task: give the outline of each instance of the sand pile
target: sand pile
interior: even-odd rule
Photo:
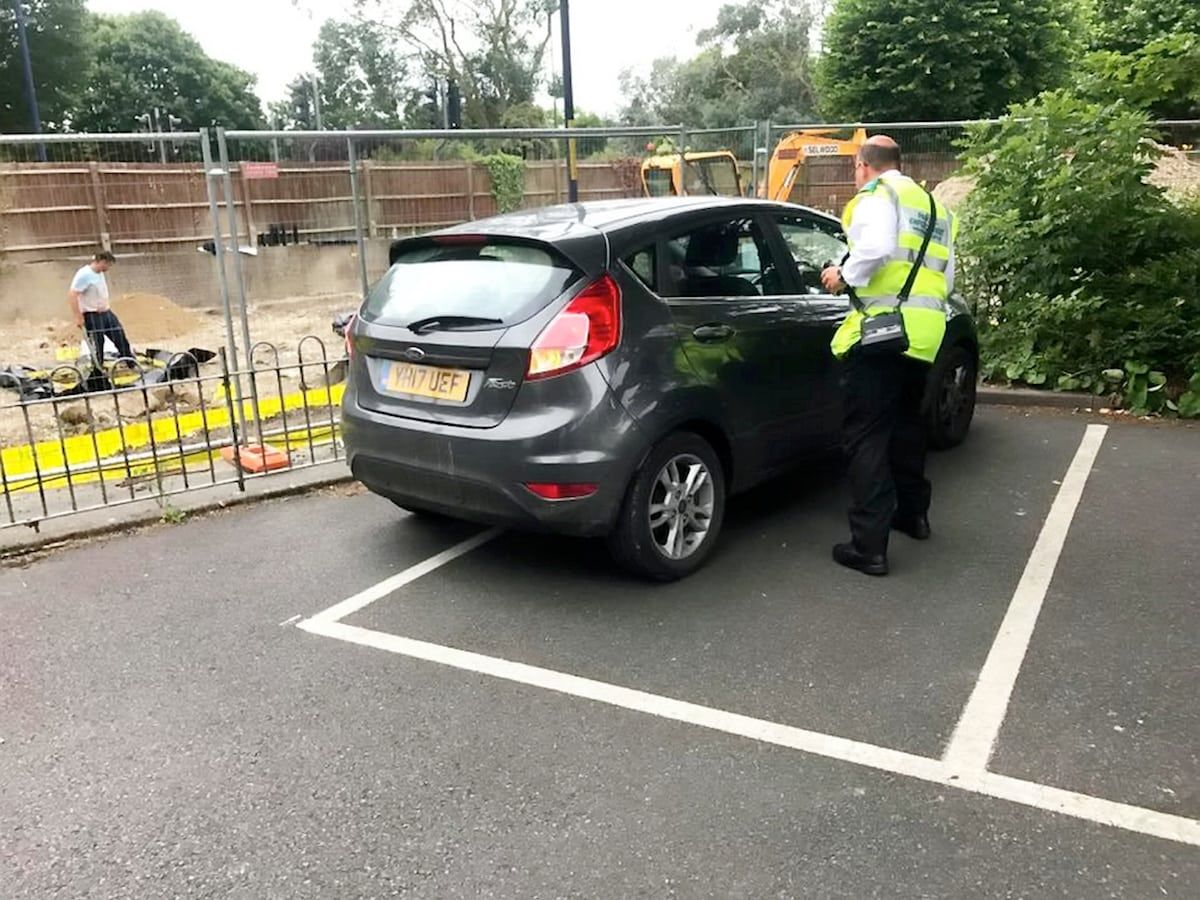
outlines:
[[[112,309],[121,321],[127,333],[139,348],[147,342],[168,342],[194,331],[206,324],[204,317],[196,312],[180,306],[165,296],[147,293],[131,293],[112,299]]]
[[[1200,196],[1200,160],[1193,159],[1186,153],[1175,148],[1159,145],[1164,154],[1155,164],[1147,179],[1152,184],[1164,189],[1172,197],[1179,198]],[[933,195],[949,209],[954,210],[968,196],[976,181],[970,176],[954,176],[938,184],[932,191]]]
[[[949,210],[955,210],[969,194],[975,185],[975,180],[968,176],[954,176],[936,185],[932,192],[933,196]]]
[[[1147,179],[1153,184],[1165,189],[1168,193],[1181,197],[1200,194],[1200,161],[1194,161],[1184,152],[1172,147],[1159,146],[1164,153]]]

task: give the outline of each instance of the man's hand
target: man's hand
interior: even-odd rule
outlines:
[[[837,294],[842,292],[847,287],[842,278],[840,266],[829,266],[822,271],[821,276],[821,281],[824,287],[831,293]]]
[[[80,328],[84,328],[84,316],[80,302],[80,296],[78,292],[72,290],[68,292],[68,307],[72,314],[75,326]]]

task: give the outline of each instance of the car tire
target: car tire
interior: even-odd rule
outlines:
[[[658,581],[667,582],[686,577],[701,567],[712,553],[722,527],[726,498],[725,475],[719,459],[707,441],[689,431],[670,435],[654,447],[633,477],[608,544],[615,561],[629,572]],[[673,492],[668,489],[668,481],[680,486]]]
[[[975,411],[978,368],[975,356],[968,347],[958,344],[949,349],[935,364],[931,371],[927,399],[927,426],[930,446],[935,449],[949,449],[962,443],[968,433]]]

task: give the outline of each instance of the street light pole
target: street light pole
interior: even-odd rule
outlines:
[[[22,58],[24,78],[24,83],[33,134],[41,134],[42,130],[30,54],[27,39],[25,14],[21,0],[12,0],[12,6],[14,13],[18,36],[19,49]],[[46,162],[46,154],[45,145],[39,143],[36,150],[38,161]]]
[[[568,0],[560,0],[560,22],[562,46],[562,61],[563,71],[562,80],[565,128],[568,130],[574,127],[574,111],[570,39],[569,6]],[[567,145],[568,169],[568,201],[572,203],[578,202],[578,174],[576,141],[568,136]]]
[[[319,77],[314,74],[311,79],[310,84],[312,91],[314,109],[315,127],[317,131],[323,130],[320,97],[320,82]]]

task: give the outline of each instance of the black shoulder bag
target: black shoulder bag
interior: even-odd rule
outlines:
[[[909,343],[901,310],[902,305],[908,300],[937,223],[936,203],[932,195],[927,192],[930,205],[930,219],[920,248],[905,283],[897,297],[897,304],[894,311],[872,315],[868,314],[865,306],[852,288],[847,288],[851,300],[855,307],[862,315],[860,347],[862,353],[875,355],[892,354],[902,354],[908,350]]]

